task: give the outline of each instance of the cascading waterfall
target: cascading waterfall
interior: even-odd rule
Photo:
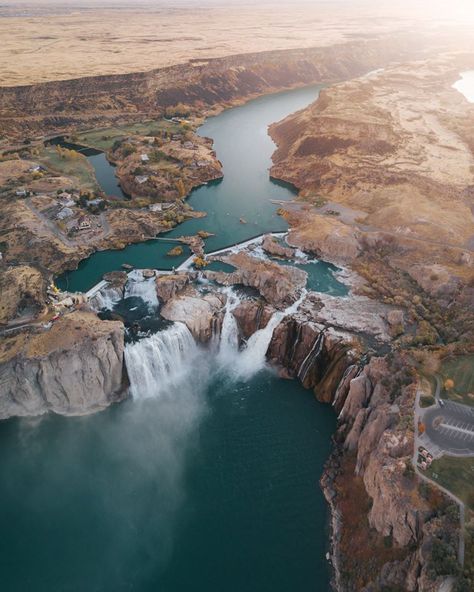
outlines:
[[[157,308],[159,304],[156,289],[154,277],[148,278],[144,278],[141,270],[134,270],[129,273],[124,295],[125,298],[132,297],[139,297],[150,307]]]
[[[322,350],[324,344],[325,334],[324,330],[319,333],[311,349],[301,364],[297,374],[298,377],[303,383],[305,379],[310,367],[311,367],[320,354]]]
[[[308,293],[304,289],[299,299],[293,304],[283,311],[278,311],[274,313],[266,327],[255,332],[249,339],[245,347],[238,355],[232,368],[232,372],[236,378],[247,379],[265,367],[266,361],[266,355],[274,330],[285,317],[296,312]]]
[[[238,352],[239,338],[239,334],[237,322],[232,311],[240,304],[241,299],[230,287],[223,291],[227,294],[227,298],[220,336],[217,344],[218,350],[217,357],[219,366],[225,366],[232,362]]]
[[[176,322],[172,326],[151,336],[132,344],[128,344],[125,349],[125,360],[130,383],[130,393],[134,399],[141,399],[168,394],[179,388],[189,388],[189,382],[194,371],[194,362],[199,354],[199,349],[186,325]]]
[[[199,347],[187,327],[181,323],[176,323],[164,330],[125,347],[125,358],[130,384],[130,391],[133,399],[141,399],[169,394],[184,388],[189,390],[191,381],[194,387],[196,380],[209,382],[213,377],[224,371],[233,380],[247,380],[266,366],[266,355],[274,330],[283,319],[296,311],[306,296],[304,289],[299,299],[285,310],[275,312],[265,328],[258,330],[252,335],[243,349],[239,351],[238,346],[239,338],[237,322],[232,312],[241,301],[238,295],[230,288],[226,290],[227,300],[220,338],[217,345],[217,354],[212,359],[213,364],[209,364],[209,351]]]
[[[112,287],[106,287],[100,291],[91,299],[90,304],[92,308],[96,311],[109,310],[113,310],[114,306],[123,298],[123,293],[122,288]]]

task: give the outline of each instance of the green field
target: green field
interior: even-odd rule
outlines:
[[[83,155],[76,153],[78,155],[74,158],[62,158],[59,154],[55,147],[48,146],[42,148],[38,157],[35,157],[42,165],[51,170],[64,176],[71,177],[78,179],[80,186],[84,188],[95,190],[99,189],[95,176],[93,167]]]
[[[439,373],[444,386],[446,380],[451,379],[454,383],[453,389],[447,389],[443,386],[441,390],[441,396],[448,399],[474,407],[474,355],[462,355],[460,356],[454,356],[446,358],[442,361]]]
[[[105,151],[109,150],[115,141],[122,138],[133,135],[148,135],[152,136],[158,134],[163,131],[168,131],[171,133],[177,133],[182,131],[182,125],[161,119],[156,121],[151,121],[132,124],[121,126],[116,126],[105,128],[100,128],[88,131],[75,135],[73,140],[78,143],[94,148]]]
[[[472,510],[474,510],[474,458],[461,458],[444,456],[441,458],[433,461],[432,465],[426,472],[427,476],[435,481],[458,497]]]

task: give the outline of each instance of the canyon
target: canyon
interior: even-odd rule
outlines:
[[[446,574],[433,574],[431,548],[444,536],[455,548],[461,535],[451,501],[432,489],[423,496],[411,465],[417,426],[413,415],[420,368],[416,356],[417,348],[464,348],[473,343],[473,304],[472,227],[474,110],[452,86],[461,71],[473,63],[473,54],[441,54],[453,44],[449,38],[402,34],[389,38],[346,42],[333,46],[212,58],[148,72],[104,76],[0,89],[0,126],[12,147],[20,138],[51,135],[163,115],[165,109],[182,101],[197,119],[263,94],[313,83],[351,79],[322,90],[318,100],[269,128],[277,146],[270,175],[298,188],[297,200],[280,203],[280,216],[290,227],[283,241],[266,234],[255,244],[209,257],[208,263],[224,264],[224,270],[154,272],[103,276],[107,286],[89,303],[81,302],[46,328],[46,289],[51,276],[76,266],[95,249],[120,248],[162,231],[161,217],[138,210],[112,212],[118,229],[126,215],[128,231],[95,245],[63,246],[44,228],[44,236],[31,229],[32,212],[25,202],[2,202],[2,231],[8,235],[7,270],[0,280],[8,297],[0,312],[5,323],[29,310],[36,323],[2,335],[0,350],[0,418],[46,414],[79,415],[93,413],[132,396],[134,401],[172,392],[206,373],[206,358],[216,364],[209,374],[225,372],[239,380],[249,379],[268,364],[283,378],[297,381],[338,414],[334,448],[320,482],[331,510],[333,586],[338,590],[373,592],[386,589],[432,592],[444,585]],[[350,290],[348,297],[310,289],[302,261],[311,263],[314,257],[343,267],[342,278]],[[134,296],[147,306],[145,317],[159,317],[160,331],[147,332],[116,305]]]

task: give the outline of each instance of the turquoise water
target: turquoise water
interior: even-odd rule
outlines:
[[[271,203],[271,199],[288,200],[294,197],[294,193],[288,186],[270,181],[269,170],[275,146],[267,132],[268,125],[309,104],[318,96],[321,86],[312,86],[271,95],[256,99],[240,107],[230,109],[213,118],[209,118],[199,130],[200,135],[213,138],[216,152],[223,165],[224,179],[217,183],[211,183],[195,190],[188,199],[194,209],[208,212],[206,218],[189,220],[166,235],[171,237],[194,234],[201,229],[217,234],[206,240],[206,251],[213,251],[268,231],[281,231],[287,228],[286,222],[276,214],[277,206]],[[121,264],[128,263],[140,268],[152,267],[166,269],[177,266],[187,258],[188,254],[171,259],[165,255],[171,246],[167,243],[152,240],[144,243],[131,245],[120,251],[105,251],[96,253],[80,264],[78,269],[63,276],[57,282],[59,287],[73,291],[85,291],[98,282],[106,272],[120,268]],[[246,224],[240,222],[241,218],[245,218]]]
[[[37,419],[17,419],[0,422],[0,517],[2,528],[0,559],[2,589],[11,592],[232,592],[328,592],[329,572],[325,556],[327,548],[327,508],[318,484],[336,422],[332,408],[317,403],[312,393],[293,381],[283,381],[266,369],[242,383],[215,372],[215,359],[206,351],[190,363],[179,385],[166,394],[147,399],[129,400],[92,416],[71,419],[52,415]],[[209,218],[190,222],[173,232],[180,234],[205,228],[218,234],[207,242],[209,251],[268,230],[280,229],[285,225],[266,198],[290,199],[290,190],[269,182],[267,169],[273,145],[266,135],[266,125],[311,102],[319,89],[312,88],[266,97],[220,115],[204,125],[201,131],[216,138],[216,148],[225,165],[226,179],[221,184],[206,186],[193,193],[191,200],[195,208],[209,210]],[[103,272],[127,262],[143,267],[177,265],[163,254],[171,245],[156,241],[94,255],[68,278],[74,289],[85,289],[99,279]],[[319,281],[326,292],[332,290],[334,269],[322,263],[312,281]],[[244,226],[238,220],[242,215],[249,221]]]
[[[107,160],[105,153],[101,152],[87,157],[94,168],[97,181],[107,196],[114,197],[121,199],[128,199],[128,197],[122,190],[119,184],[118,179],[115,175],[115,168]]]
[[[0,474],[0,517],[2,528],[0,551],[2,590],[10,592],[132,592],[327,592],[329,575],[326,560],[326,506],[317,482],[330,449],[330,437],[335,428],[335,417],[331,409],[316,402],[312,394],[293,382],[282,381],[265,370],[246,383],[227,383],[218,379],[202,391],[194,383],[174,397],[123,403],[98,414],[82,418],[47,417],[37,420],[13,420],[0,424]]]

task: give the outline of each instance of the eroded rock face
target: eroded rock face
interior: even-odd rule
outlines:
[[[266,253],[278,257],[286,259],[290,259],[294,258],[295,253],[295,249],[288,246],[285,246],[279,242],[277,238],[270,235],[265,235],[264,239],[263,237],[262,247]]]
[[[210,293],[203,296],[196,294],[177,296],[168,301],[161,310],[161,315],[166,319],[170,321],[176,321],[184,323],[197,341],[204,343],[208,342],[214,334],[218,333],[222,319],[222,309],[225,303],[225,298],[222,294]]]
[[[175,274],[171,275],[165,275],[157,276],[156,281],[156,289],[158,298],[164,303],[166,303],[182,291],[189,283],[189,278],[188,274]]]
[[[233,310],[233,314],[236,319],[241,337],[246,340],[256,331],[265,327],[275,311],[271,306],[267,305],[263,302],[259,302],[254,300],[247,300],[242,302]]]
[[[49,331],[35,334],[24,333],[4,339],[1,347],[0,358],[0,418],[40,415],[49,411],[66,415],[81,415],[98,411],[123,398],[122,379],[124,336],[123,326],[120,322],[99,320],[94,314],[86,312],[74,312],[59,319]]]
[[[290,245],[329,261],[343,263],[347,263],[355,259],[361,251],[360,234],[357,230],[332,217],[306,213],[303,219],[295,218],[296,226],[290,230],[287,241]]]
[[[305,287],[307,279],[307,275],[305,271],[289,266],[281,266],[274,262],[256,258],[244,252],[240,252],[221,258],[224,262],[232,265],[238,269],[232,273],[205,271],[205,277],[227,286],[239,284],[257,289],[267,302],[279,308],[287,306],[295,302],[301,289]]]

